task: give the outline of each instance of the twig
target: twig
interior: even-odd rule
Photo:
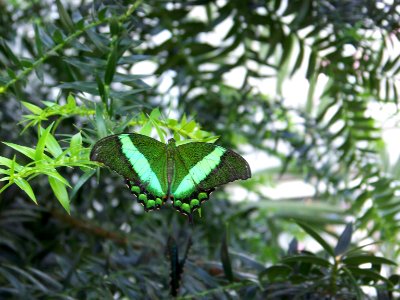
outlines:
[[[115,242],[120,245],[125,246],[130,244],[127,237],[119,233],[107,230],[103,228],[90,223],[85,220],[82,220],[71,216],[65,213],[63,213],[55,209],[50,211],[52,216],[60,221],[78,229],[102,238],[111,240]],[[137,244],[133,244],[133,248],[140,248],[141,246]]]

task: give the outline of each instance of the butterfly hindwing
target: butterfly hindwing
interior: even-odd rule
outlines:
[[[240,179],[246,179],[252,176],[248,163],[239,155],[232,151],[216,145],[205,143],[188,143],[177,147],[175,153],[175,173],[171,188],[171,194],[173,197],[174,207],[183,213],[190,215],[195,209],[199,208],[201,203],[209,198],[209,196],[216,186]]]
[[[166,145],[156,140],[146,136],[138,134],[131,133],[129,134],[122,134],[109,136],[97,142],[94,146],[91,153],[91,160],[93,160],[101,162],[124,177],[129,188],[133,194],[137,196],[139,202],[143,204],[146,210],[158,208],[166,198],[168,187],[166,165]]]

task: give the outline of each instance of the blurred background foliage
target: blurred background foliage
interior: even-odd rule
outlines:
[[[400,201],[398,163],[390,164],[386,154],[382,127],[372,108],[390,107],[394,116],[398,108],[400,61],[399,44],[400,4],[396,1],[348,0],[294,1],[264,0],[224,1],[193,0],[187,1],[46,1],[0,0],[0,136],[1,140],[0,175],[0,299],[166,299],[175,295],[180,299],[396,299],[400,280],[397,273]],[[136,131],[165,140],[173,135],[176,139],[215,142],[233,149],[260,163],[250,180],[219,189],[196,217],[194,227],[169,207],[153,213],[145,213],[126,189],[121,178],[89,161],[88,154],[93,143],[107,134]],[[272,200],[263,189],[286,179],[295,178],[311,184],[316,190],[312,196]],[[307,96],[297,106],[287,97],[288,81],[302,77],[304,85],[298,92]],[[279,167],[264,167],[257,153],[278,161]]]

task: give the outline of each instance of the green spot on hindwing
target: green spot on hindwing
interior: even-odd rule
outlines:
[[[147,209],[150,209],[155,208],[156,204],[155,200],[148,200],[146,206]]]
[[[161,206],[163,202],[160,198],[156,198],[156,202],[157,206]]]
[[[192,199],[190,202],[190,208],[192,209],[196,207],[199,207],[200,205],[200,204],[199,200],[195,199]]]
[[[147,195],[145,194],[140,194],[138,198],[139,202],[144,202],[142,203],[146,204],[148,200],[147,198]]]
[[[140,190],[141,191],[139,186],[132,186],[131,188],[131,192],[137,195],[138,194],[140,194]]]
[[[182,206],[182,202],[179,200],[175,200],[173,204],[175,205],[173,206],[180,207]]]
[[[198,199],[201,201],[205,199],[208,199],[208,197],[207,193],[203,192],[202,192],[198,194]]]
[[[183,203],[181,207],[182,211],[187,213],[189,214],[191,213],[191,209],[189,205],[190,204],[184,203]]]

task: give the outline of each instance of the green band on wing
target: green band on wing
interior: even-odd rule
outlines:
[[[189,172],[183,179],[176,190],[174,192],[174,197],[183,198],[189,196],[199,183],[207,177],[214,169],[214,168],[218,166],[221,161],[221,157],[222,157],[226,150],[221,147],[216,147],[212,152],[207,155],[200,161],[189,170]]]
[[[121,142],[122,146],[122,153],[126,156],[130,163],[142,182],[147,184],[147,189],[156,195],[163,195],[163,191],[159,180],[156,175],[151,168],[149,163],[145,156],[135,147],[130,138],[128,134],[122,134],[118,136]]]

